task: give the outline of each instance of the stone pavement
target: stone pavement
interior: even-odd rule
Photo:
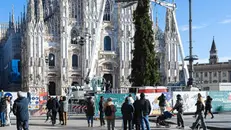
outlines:
[[[100,125],[99,120],[94,120],[94,127],[92,128],[88,128],[87,126],[87,122],[84,117],[85,116],[80,116],[76,117],[71,117],[68,121],[68,122],[67,126],[63,126],[59,124],[52,126],[50,122],[45,123],[45,117],[32,117],[32,118],[29,123],[30,125],[30,130],[55,130],[53,129],[60,130],[107,130],[107,128],[105,127],[101,127],[100,128],[99,123]],[[172,125],[172,127],[168,128],[156,128],[156,127],[155,123],[151,123],[151,130],[178,130],[174,128],[176,128],[176,125]],[[16,130],[15,120],[13,118],[12,123],[12,125],[11,126],[1,127],[0,126],[0,130]],[[115,123],[115,130],[122,130],[122,121],[121,119],[117,119]],[[59,122],[58,120],[57,122]],[[189,130],[189,128],[187,129]]]
[[[99,124],[99,120],[94,120],[94,127],[92,128],[88,128],[87,126],[87,122],[85,119],[84,115],[80,115],[76,116],[71,116],[68,122],[67,126],[63,126],[59,124],[52,126],[50,122],[45,123],[45,118],[47,118],[43,116],[41,117],[32,117],[29,123],[30,123],[30,130],[51,130],[55,129],[60,130],[107,130],[107,128],[105,127],[100,127]],[[210,119],[209,115],[207,120],[206,118],[206,123],[208,127],[208,129],[215,130],[220,130],[218,129],[227,130],[231,130],[231,123],[230,118],[231,120],[231,114],[227,113],[223,114],[215,114],[215,118],[214,119]],[[190,130],[189,126],[195,121],[195,118],[192,117],[192,115],[186,115],[184,116],[185,124],[185,130]],[[177,130],[175,124],[172,124],[170,128],[166,128],[162,127],[163,128],[157,128],[154,122],[151,122],[150,124],[151,126],[151,130]],[[13,118],[12,122],[12,126],[2,127],[0,127],[0,130],[16,130],[15,121]],[[122,130],[122,121],[121,119],[117,119],[116,122],[116,129],[114,130]],[[176,117],[174,117],[170,120],[167,121],[174,123],[176,122]],[[152,120],[155,120],[156,117],[153,117]],[[59,122],[58,119],[57,122]]]

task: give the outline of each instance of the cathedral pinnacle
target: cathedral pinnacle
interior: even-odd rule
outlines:
[[[31,22],[34,21],[35,17],[34,18],[35,12],[34,6],[35,8],[34,4],[34,0],[27,0],[29,1],[27,7],[27,22]]]
[[[44,20],[43,13],[43,5],[42,0],[38,0],[37,13],[37,22],[42,22]]]
[[[12,5],[12,15],[11,18],[12,16],[11,20],[13,26],[14,24],[14,5]]]

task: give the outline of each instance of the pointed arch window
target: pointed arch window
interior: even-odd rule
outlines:
[[[111,9],[109,0],[107,0],[106,3],[104,15],[103,20],[106,21],[110,21],[111,17],[110,15]]]
[[[107,35],[104,39],[104,51],[111,51],[112,49],[111,42],[111,38],[108,36]]]
[[[55,66],[55,55],[51,53],[49,55],[49,66]]]
[[[72,57],[72,67],[76,67],[77,69],[78,65],[78,56],[75,54],[73,54]]]

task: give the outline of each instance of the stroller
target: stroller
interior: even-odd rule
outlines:
[[[171,127],[170,126],[170,124],[166,122],[166,119],[170,119],[173,117],[171,116],[175,116],[173,114],[168,111],[166,111],[158,117],[157,118],[156,125],[157,127],[164,126],[167,128]]]

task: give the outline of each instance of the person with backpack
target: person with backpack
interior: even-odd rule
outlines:
[[[7,109],[6,98],[5,99],[4,95],[2,95],[0,105],[0,113],[1,125],[0,123],[1,127],[4,127],[6,124],[5,114]]]
[[[145,129],[144,123],[146,126],[147,130],[150,130],[149,119],[149,115],[151,111],[151,107],[150,102],[149,100],[145,99],[145,95],[146,94],[142,93],[140,95],[140,102],[139,104],[141,108],[141,126],[142,130],[146,130]]]
[[[213,99],[209,96],[207,96],[207,98],[205,102],[205,111],[204,116],[205,120],[208,112],[211,114],[212,117],[211,118],[212,120],[214,117],[213,113],[211,112],[212,106],[212,101]]]
[[[180,94],[178,94],[177,97],[176,103],[172,110],[172,111],[177,110],[178,111],[177,116],[177,126],[178,124],[177,128],[182,129],[184,129],[184,125],[183,114],[183,100]]]
[[[91,127],[89,126],[93,127],[93,117],[95,113],[95,106],[93,100],[92,102],[92,97],[89,97],[87,101],[86,115],[87,117],[88,127]]]
[[[125,101],[122,106],[121,109],[122,114],[123,116],[122,115],[123,120],[123,124],[124,128],[123,130],[127,130],[127,123],[128,125],[129,130],[132,130],[132,121],[133,117],[134,109],[133,105],[129,103],[129,101],[128,96],[125,100]]]
[[[115,112],[117,111],[115,106],[114,103],[113,103],[111,98],[108,98],[107,101],[104,106],[105,117],[107,121],[107,126],[108,130],[114,130],[115,124]]]
[[[162,92],[161,96],[158,97],[160,110],[161,112],[162,115],[164,111],[165,111],[166,103],[166,98],[164,94]]]
[[[196,113],[198,115],[196,120],[190,128],[193,129],[195,129],[197,126],[200,119],[201,123],[203,130],[206,130],[207,129],[206,126],[203,116],[203,112],[205,108],[204,103],[203,103],[201,94],[199,92],[198,97],[198,99],[196,104],[195,104],[197,108]]]
[[[104,117],[104,113],[103,109],[104,105],[104,97],[102,96],[101,95],[99,105],[100,119],[100,125],[103,126],[105,125]]]

